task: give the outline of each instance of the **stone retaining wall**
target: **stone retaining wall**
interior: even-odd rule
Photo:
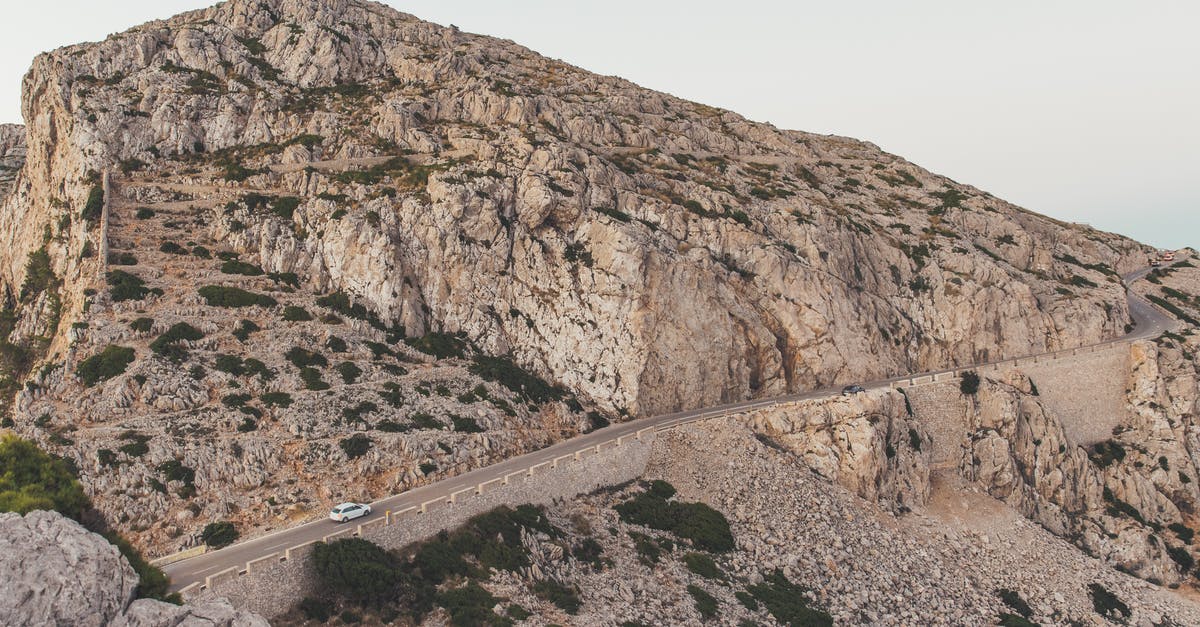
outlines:
[[[1112,431],[1126,415],[1127,407],[1126,391],[1129,385],[1130,367],[1130,344],[1117,344],[1100,351],[1031,364],[1022,365],[1020,369],[1030,377],[1038,389],[1041,403],[1060,420],[1070,443],[1079,446],[1087,446],[1112,438]]]
[[[644,430],[638,438],[626,437],[558,458],[463,491],[400,511],[389,511],[384,518],[326,536],[328,541],[358,535],[388,549],[397,549],[462,524],[471,517],[502,505],[547,504],[639,478],[646,469],[654,437],[652,430]],[[317,583],[307,558],[315,543],[309,543],[256,559],[248,564],[210,576],[202,590],[192,587],[181,592],[188,602],[227,597],[237,608],[272,617],[287,612],[312,591]]]

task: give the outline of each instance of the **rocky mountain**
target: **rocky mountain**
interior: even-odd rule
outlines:
[[[0,565],[6,574],[0,584],[0,621],[7,625],[60,625],[134,627],[172,627],[178,625],[210,625],[214,627],[265,627],[268,623],[260,617],[234,609],[226,602],[211,602],[196,606],[179,606],[148,599],[134,600],[138,579],[133,569],[117,549],[100,535],[89,532],[77,523],[56,513],[37,511],[24,516],[0,512]]]
[[[10,126],[0,136],[3,163],[22,163],[0,208],[0,292],[4,296],[2,385],[13,400],[11,427],[75,461],[99,508],[143,546],[160,553],[196,544],[207,521],[232,520],[246,533],[318,514],[333,501],[379,496],[513,455],[618,419],[1095,342],[1124,333],[1129,320],[1119,274],[1145,265],[1147,248],[1128,239],[1036,215],[856,140],[782,130],[548,59],[510,42],[458,32],[361,0],[234,0],[37,57],[23,85],[24,138]],[[875,496],[910,500],[924,489],[910,478]]]

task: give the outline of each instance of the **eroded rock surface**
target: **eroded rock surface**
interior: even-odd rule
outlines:
[[[33,512],[24,516],[0,512],[0,568],[6,574],[0,580],[0,623],[7,625],[47,625],[161,627],[189,624],[219,627],[266,627],[266,621],[252,614],[235,610],[226,601],[215,601],[196,606],[178,606],[147,599],[133,600],[139,578],[117,548],[102,537],[86,530],[77,523],[54,512]]]

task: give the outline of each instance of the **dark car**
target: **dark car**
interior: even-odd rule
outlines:
[[[849,385],[843,388],[841,392],[842,396],[852,396],[858,394],[864,393],[867,391],[863,386],[855,384],[856,385]]]

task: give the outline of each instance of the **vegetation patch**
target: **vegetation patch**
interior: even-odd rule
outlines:
[[[539,404],[561,399],[566,395],[565,391],[531,374],[507,358],[482,355],[475,355],[468,371],[488,381],[498,383],[531,402]]]
[[[1093,583],[1088,585],[1089,592],[1095,612],[1107,618],[1112,617],[1123,619],[1127,619],[1131,617],[1131,609],[1124,603],[1113,593],[1098,583]]]
[[[209,547],[215,549],[219,549],[233,544],[237,539],[239,535],[233,523],[225,521],[210,523],[205,526],[200,535],[200,539]]]
[[[833,625],[832,617],[824,611],[809,606],[811,600],[806,589],[789,581],[782,571],[777,570],[765,577],[763,582],[750,586],[746,589],[752,597],[768,610],[771,615],[782,624],[809,627],[829,627]]]
[[[261,267],[254,264],[244,262],[237,260],[227,260],[222,265],[220,271],[225,274],[248,276],[262,276],[264,272]]]
[[[187,349],[180,345],[181,342],[190,341],[197,341],[202,339],[206,336],[199,330],[187,323],[181,322],[174,325],[167,331],[151,342],[150,347],[153,352],[175,363],[180,363],[186,360],[188,353]]]
[[[718,603],[716,598],[698,586],[691,584],[687,586],[687,591],[692,597],[694,601],[695,607],[704,620],[709,620],[717,616],[718,612]]]
[[[135,360],[135,352],[132,348],[110,345],[100,353],[84,360],[76,367],[76,374],[86,386],[93,386],[100,382],[109,380],[124,373],[129,365]]]
[[[119,302],[144,299],[148,295],[152,293],[162,295],[162,290],[145,288],[145,282],[137,276],[121,270],[112,270],[107,275],[107,282],[110,287],[110,297],[115,302]]]
[[[723,514],[702,503],[685,503],[669,500],[675,493],[674,487],[663,481],[656,481],[634,497],[614,507],[623,521],[673,533],[678,537],[689,540],[695,548],[712,552],[726,552],[734,549],[735,543],[728,521]]]
[[[974,371],[967,371],[962,373],[960,380],[960,391],[965,395],[975,395],[979,390],[981,379],[978,373]]]
[[[404,341],[410,346],[424,353],[435,357],[439,359],[458,358],[464,357],[466,345],[461,339],[453,335],[444,333],[430,333],[420,338],[408,338]]]

